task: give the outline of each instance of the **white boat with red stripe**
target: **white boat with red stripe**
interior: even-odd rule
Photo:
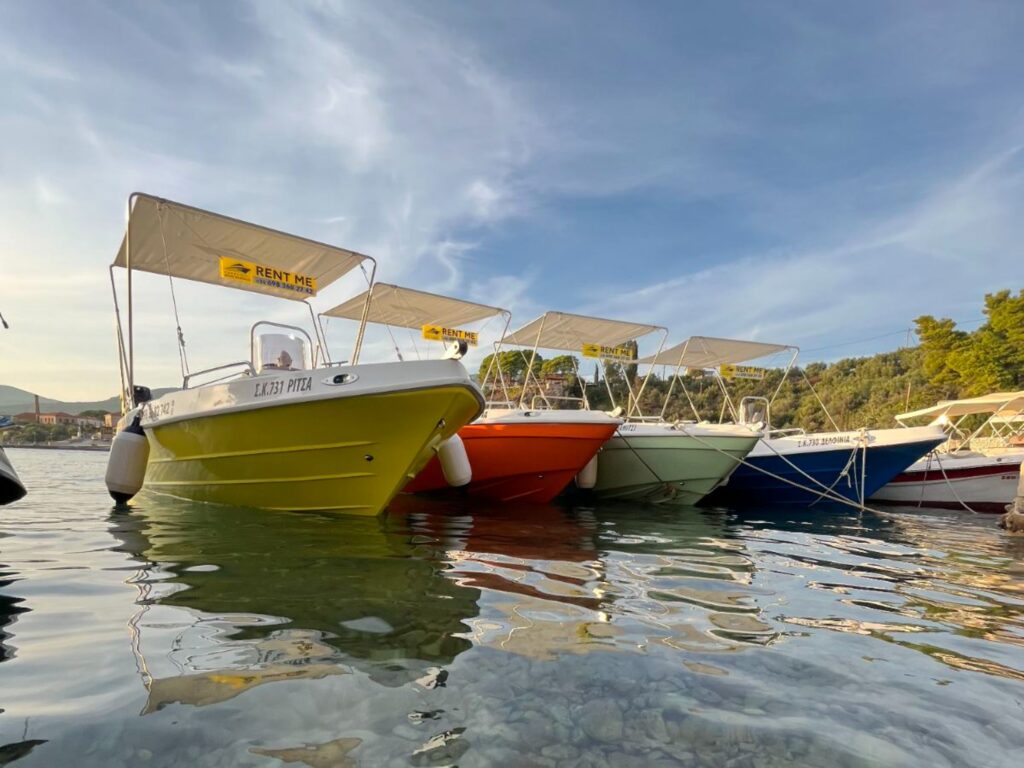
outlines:
[[[1003,512],[1016,494],[1024,455],[1023,435],[1024,391],[994,393],[979,397],[941,402],[935,406],[899,415],[897,419],[903,426],[927,418],[946,429],[951,437],[944,446],[916,462],[873,496],[873,502],[924,507],[964,509],[982,512]],[[971,432],[967,427],[973,422],[980,425]],[[979,423],[980,414],[988,417]]]

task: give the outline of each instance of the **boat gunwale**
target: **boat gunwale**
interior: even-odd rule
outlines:
[[[172,424],[233,414],[251,412],[277,407],[301,405],[307,403],[362,397],[384,396],[428,391],[436,389],[464,389],[476,398],[478,406],[478,415],[484,409],[485,401],[478,387],[468,378],[459,379],[452,377],[451,381],[441,381],[400,388],[393,384],[385,385],[378,389],[362,391],[356,390],[333,390],[267,401],[256,401],[252,400],[227,406],[195,411],[185,414],[172,415],[147,421],[145,416],[146,406],[190,390],[176,390],[138,407],[143,413],[142,426],[144,430],[157,429]]]

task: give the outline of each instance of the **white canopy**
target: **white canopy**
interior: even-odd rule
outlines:
[[[375,283],[371,289],[323,313],[324,316],[343,318],[359,321],[362,317],[368,294],[370,301],[367,318],[369,322],[416,329],[428,324],[456,327],[499,315],[509,315],[508,310],[384,283]]]
[[[944,416],[948,418],[957,418],[972,414],[990,414],[998,416],[1015,416],[1024,410],[1024,390],[1014,392],[1000,392],[972,398],[942,401],[933,406],[897,415],[896,419],[901,422],[927,418],[931,420]]]
[[[639,360],[640,364],[665,365],[701,369],[709,369],[725,364],[737,364],[757,359],[786,350],[796,350],[791,346],[750,341],[694,336],[655,355],[650,355]]]
[[[176,277],[301,301],[329,285],[371,257],[145,194],[134,194],[131,199],[128,226],[113,266],[128,267],[129,254],[131,269]]]
[[[577,352],[586,344],[614,347],[656,331],[666,331],[660,326],[599,318],[559,312],[548,312],[500,340],[502,345],[514,345]]]

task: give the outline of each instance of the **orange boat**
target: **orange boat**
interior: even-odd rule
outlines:
[[[437,445],[435,457],[402,489],[407,493],[453,490],[456,485],[458,492],[502,502],[546,503],[556,496],[584,469],[623,421],[599,411],[552,408],[549,398],[541,393],[545,409],[512,408],[499,365],[492,371],[506,397],[500,408],[490,408],[480,419],[460,430],[454,446]],[[448,342],[444,356],[460,356],[479,342],[479,331],[459,327],[498,317],[505,319],[502,335],[507,331],[511,314],[507,310],[385,283],[376,283],[367,291],[323,313],[322,318],[337,318],[418,330],[426,340]],[[450,461],[447,479],[441,461]]]
[[[557,496],[591,460],[606,441],[611,438],[621,421],[601,412],[577,410],[517,410],[489,411],[482,418],[459,431],[472,473],[471,481],[457,490],[463,493],[500,502],[516,501],[545,504]],[[404,492],[411,493],[451,490],[445,478],[439,459],[435,456],[418,476],[405,486]]]

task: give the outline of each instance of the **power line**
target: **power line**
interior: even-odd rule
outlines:
[[[899,335],[907,334],[909,343],[910,335],[914,333],[914,329],[910,327],[886,333],[838,343],[816,348],[805,349],[801,349],[801,353],[807,353],[834,349],[849,346]],[[988,319],[983,317],[964,321],[955,321],[958,327],[973,325],[981,323]]]

